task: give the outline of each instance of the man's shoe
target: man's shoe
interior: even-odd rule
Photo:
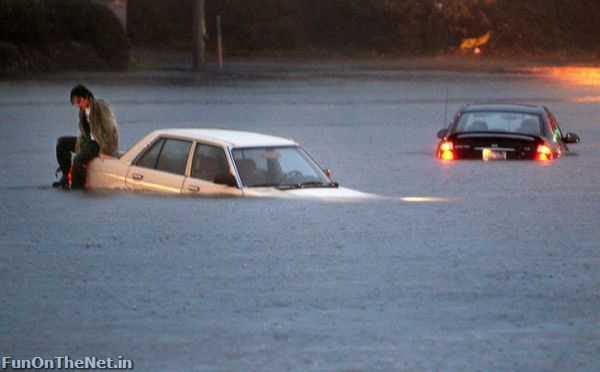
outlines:
[[[68,188],[68,180],[66,175],[64,175],[57,181],[53,182],[52,187],[57,188]]]

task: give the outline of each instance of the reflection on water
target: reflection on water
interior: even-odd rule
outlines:
[[[584,97],[580,97],[576,98],[573,100],[574,102],[583,103],[596,103],[600,102],[600,96],[586,96]]]
[[[417,196],[414,196],[410,197],[401,197],[400,200],[407,202],[445,202],[450,201],[450,198],[444,197],[435,197]]]
[[[566,66],[564,67],[538,67],[529,69],[528,71],[538,74],[547,75],[566,84],[584,86],[600,86],[600,67],[584,67]],[[584,103],[596,103],[600,102],[600,95],[588,95],[590,96],[577,97],[570,99],[571,102]]]
[[[538,67],[530,69],[531,72],[548,75],[570,84],[581,85],[600,85],[600,67],[581,67],[567,66],[565,67]]]

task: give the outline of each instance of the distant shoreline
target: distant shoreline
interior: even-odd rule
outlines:
[[[298,53],[262,53],[252,55],[224,56],[224,63],[225,67],[229,63],[251,62],[260,63],[320,64],[340,64],[359,67],[404,70],[421,70],[491,72],[513,72],[534,67],[569,66],[577,66],[600,67],[600,60],[597,56],[584,54],[567,56],[558,54],[546,54],[542,56],[527,55],[517,56],[503,56],[459,55],[418,56],[354,55],[350,56],[337,54],[327,55],[302,55]],[[156,51],[137,49],[130,50],[131,61],[129,71],[174,70],[191,70],[191,52],[173,51]],[[218,64],[216,55],[208,55],[206,65],[213,68]]]
[[[140,49],[131,49],[130,55],[129,69],[120,71],[109,71],[102,69],[75,70],[6,74],[0,77],[0,81],[10,81],[43,79],[93,79],[112,76],[134,79],[148,77],[185,79],[191,77],[206,80],[230,80],[259,77],[275,76],[296,70],[307,73],[335,73],[344,70],[434,71],[442,72],[503,73],[533,73],[547,68],[572,66],[581,67],[600,68],[600,59],[593,55],[568,56],[547,54],[543,56],[522,56],[508,57],[504,56],[460,55],[417,56],[331,55],[324,56],[310,55],[301,55],[297,53],[277,53],[231,56],[225,56],[223,70],[220,71],[217,57],[211,54],[207,55],[205,70],[200,73],[192,72],[192,53],[184,51],[160,51]]]

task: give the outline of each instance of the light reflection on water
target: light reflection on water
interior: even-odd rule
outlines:
[[[548,75],[552,77],[567,83],[577,85],[588,85],[592,86],[596,85],[600,85],[600,67],[587,67],[567,66],[563,67],[555,66],[553,67],[538,67],[532,68],[528,71],[535,73]],[[591,97],[594,98],[598,97]]]
[[[551,67],[538,67],[527,69],[527,71],[537,74],[548,76],[564,84],[577,86],[596,87],[600,87],[600,67],[563,66],[555,66]],[[567,101],[569,102],[582,103],[596,103],[600,102],[600,94],[593,94],[580,97],[573,97]]]
[[[400,200],[406,202],[447,202],[452,200],[451,198],[445,197],[420,196],[411,196],[409,197],[401,197]]]
[[[591,96],[577,97],[573,99],[574,102],[583,103],[596,103],[600,102],[600,95],[596,96]]]

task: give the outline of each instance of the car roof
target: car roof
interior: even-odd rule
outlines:
[[[220,144],[225,146],[236,147],[282,146],[297,145],[297,143],[290,139],[257,133],[233,130],[202,128],[173,128],[169,129],[155,130],[154,134],[159,135],[169,135],[191,139],[202,140]]]
[[[518,112],[536,114],[543,114],[545,109],[541,106],[521,104],[487,103],[485,104],[468,104],[464,106],[459,110],[462,112],[493,111],[497,111]]]

